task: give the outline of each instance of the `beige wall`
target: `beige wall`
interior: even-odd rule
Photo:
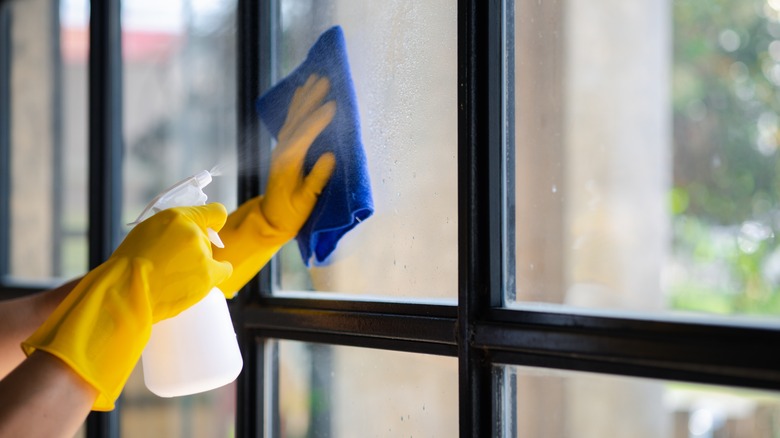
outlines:
[[[671,13],[669,1],[650,0],[629,2],[610,0],[594,2],[578,0],[541,2],[523,0],[515,2],[516,56],[515,62],[517,111],[516,116],[517,270],[517,299],[586,307],[651,311],[662,310],[664,300],[659,283],[670,239],[669,222],[665,209],[665,194],[671,183],[671,121],[669,97],[669,73],[671,66]],[[663,386],[659,383],[605,379],[568,379],[551,376],[533,376],[518,374],[518,426],[520,435],[598,437],[609,436],[666,437],[670,420],[663,408]]]
[[[571,0],[564,16],[567,31],[566,46],[565,107],[566,225],[567,303],[589,307],[617,308],[650,311],[661,310],[664,302],[660,282],[662,269],[670,242],[670,225],[666,207],[666,194],[671,185],[671,104],[670,100],[671,42],[671,9],[669,1],[647,0],[637,1],[603,0],[595,3]]]
[[[10,110],[12,115],[11,128],[11,190],[10,271],[13,276],[30,279],[48,279],[52,270],[52,216],[53,122],[52,118],[53,74],[51,38],[50,34],[52,18],[51,2],[44,0],[29,0],[12,2],[12,59],[11,84],[12,94]]]

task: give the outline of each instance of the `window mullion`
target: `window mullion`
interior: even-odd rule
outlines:
[[[238,166],[238,202],[242,203],[260,194],[263,170],[260,165],[268,162],[270,151],[270,139],[263,137],[255,107],[255,101],[262,89],[267,88],[271,82],[271,68],[273,61],[273,36],[277,6],[277,0],[237,0],[237,119],[237,155],[244,164]],[[268,269],[264,269],[254,281],[250,281],[231,306],[231,312],[244,361],[244,367],[237,380],[237,396],[236,429],[237,436],[261,436],[263,431],[278,430],[276,424],[264,424],[264,420],[274,423],[274,414],[265,419],[268,408],[265,401],[266,369],[274,370],[276,357],[268,352],[263,341],[247,328],[247,322],[243,310],[257,301],[262,290],[270,290],[271,278]]]
[[[89,235],[89,267],[94,268],[108,258],[120,239],[122,179],[122,62],[121,49],[120,0],[98,0],[90,2],[89,46],[89,113]],[[92,412],[87,419],[87,438],[119,437],[119,421],[120,399],[119,408],[107,413]]]
[[[120,0],[91,1],[89,40],[89,157],[89,265],[92,269],[106,260],[120,240],[122,167],[122,70],[120,8]]]
[[[491,307],[500,305],[502,293],[502,176],[502,143],[503,135],[502,112],[503,71],[501,35],[502,1],[460,0],[459,5],[458,44],[458,93],[459,107],[458,115],[459,267],[458,342],[459,367],[460,436],[490,436],[493,432],[493,412],[496,408],[493,394],[492,367],[488,352],[474,345],[473,338],[477,323]]]
[[[9,212],[10,192],[10,116],[10,108],[11,90],[10,86],[11,62],[11,16],[10,3],[0,0],[0,280],[3,284],[9,268],[9,242],[10,216]]]

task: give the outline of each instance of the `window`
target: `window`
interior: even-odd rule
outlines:
[[[514,142],[508,145],[514,159],[516,285],[507,290],[509,302],[537,301],[578,306],[653,312],[684,311],[755,318],[778,316],[775,276],[775,154],[774,125],[776,81],[771,47],[775,47],[777,13],[771,2],[725,2],[717,7],[686,1],[613,7],[607,1],[585,6],[581,4],[534,6],[518,1],[514,9],[513,60],[514,80],[507,83],[514,103]]]
[[[778,324],[771,311],[757,312],[735,307],[727,312],[713,310],[703,299],[698,309],[684,305],[692,288],[680,289],[679,278],[715,279],[697,274],[725,261],[685,264],[691,249],[679,227],[702,218],[680,216],[680,198],[693,202],[679,175],[694,175],[679,150],[697,145],[677,139],[686,126],[679,121],[680,75],[720,58],[692,58],[683,46],[703,43],[679,33],[690,24],[694,3],[681,1],[623,5],[606,2],[582,3],[507,1],[434,3],[437,20],[457,12],[458,173],[458,271],[440,263],[447,246],[432,243],[409,250],[431,264],[427,278],[403,271],[397,284],[395,268],[380,257],[362,257],[357,247],[383,241],[386,236],[360,234],[396,211],[390,208],[369,219],[351,247],[331,266],[312,270],[309,284],[297,277],[295,253],[283,257],[260,280],[255,293],[239,297],[245,349],[257,363],[255,374],[242,376],[239,390],[251,405],[239,406],[238,431],[249,436],[285,434],[341,434],[342,391],[369,360],[336,372],[332,362],[351,363],[343,351],[399,351],[424,357],[426,353],[458,358],[459,431],[461,436],[636,436],[639,430],[651,436],[696,436],[740,427],[757,437],[774,427],[763,415],[778,408],[776,361],[757,338],[777,339]],[[417,53],[447,62],[445,43],[423,39],[414,46],[404,33],[425,11],[410,2],[383,2],[381,6],[340,2],[281,1],[258,13],[260,52],[279,55],[258,71],[261,91],[283,73],[291,55],[299,62],[320,31],[337,22],[344,27],[354,74],[389,46],[401,52],[409,43]],[[381,73],[396,74],[392,87],[402,90],[409,80],[403,63],[381,69],[378,79],[364,73],[355,80],[367,120],[385,107],[371,107],[373,98],[383,99]],[[415,292],[415,280],[434,282],[443,269],[458,282],[457,302],[419,298],[453,297],[455,293]],[[385,174],[399,175],[410,162],[384,168],[378,140],[367,146],[374,186],[388,185]],[[732,282],[740,277],[738,263],[732,278],[704,292],[714,303],[743,293],[748,286]],[[734,227],[712,227],[727,232],[738,250],[740,237],[765,246],[770,233],[740,231],[743,219]],[[386,409],[393,413],[392,397],[382,384],[395,377],[399,387],[416,381],[414,372],[383,376],[370,386],[388,397]],[[388,8],[393,14],[387,26],[360,33]],[[440,63],[430,61],[422,67],[424,77],[436,77]],[[702,5],[696,13],[711,11],[700,22],[729,13]],[[426,170],[430,176],[447,172],[447,159]],[[421,210],[436,216],[439,204],[428,198]],[[395,233],[396,241],[385,247],[392,256],[406,237]],[[415,138],[416,152],[434,146]],[[399,205],[393,198],[377,202],[385,207]],[[369,43],[378,48],[368,55],[360,50]],[[424,199],[426,185],[410,190]],[[369,433],[353,420],[356,435]],[[443,51],[442,59],[430,54],[433,46]],[[381,272],[364,276],[376,262]],[[726,406],[751,406],[744,411],[728,410]],[[385,291],[395,284],[405,285],[402,291]],[[389,27],[393,41],[380,40]],[[424,22],[446,35],[429,17]],[[408,427],[399,414],[395,427]],[[425,119],[411,107],[411,119]],[[305,30],[286,35],[296,24]],[[433,101],[439,89],[428,86]],[[289,290],[317,290],[309,295]],[[454,415],[441,409],[435,415]],[[353,390],[355,401],[364,395]]]
[[[6,172],[7,190],[4,196],[7,201],[7,237],[4,241],[5,262],[4,274],[21,282],[47,283],[53,279],[83,272],[87,264],[86,241],[86,151],[85,147],[86,73],[84,69],[74,68],[73,45],[80,45],[84,54],[87,49],[85,35],[74,35],[67,32],[67,27],[60,27],[60,12],[56,5],[40,1],[27,2],[9,2],[5,4],[7,25],[5,39],[8,61],[6,70],[9,92],[6,98],[7,114],[4,134],[7,138]]]
[[[375,349],[338,346],[282,340],[266,343],[267,350],[278,354],[278,424],[266,426],[266,430],[286,436],[307,436],[326,433],[332,436],[371,436],[384,435],[395,436],[436,435],[456,436],[458,432],[457,415],[457,359],[450,357]]]
[[[86,429],[89,436],[132,436],[151,426],[169,435],[302,436],[430,435],[503,436],[772,436],[777,434],[780,380],[777,268],[777,76],[780,12],[770,0],[612,2],[435,0],[429,1],[284,0],[150,3],[135,0],[61,4],[37,1],[0,3],[0,215],[2,292],[6,297],[41,289],[41,283],[101,262],[146,201],[170,181],[161,173],[183,176],[222,160],[265,163],[274,144],[256,116],[254,99],[297,65],[320,33],[335,23],[344,27],[377,210],[342,241],[331,265],[305,269],[294,245],[288,246],[230,305],[244,357],[244,370],[235,385],[201,396],[170,401],[150,398],[134,375],[117,412],[91,416]],[[236,180],[224,179],[212,197],[231,206],[262,192],[263,176],[259,166],[238,166]],[[13,206],[22,197],[46,224],[27,245],[18,245],[27,210]],[[21,94],[15,81],[24,79],[49,92]],[[27,251],[36,250],[40,271],[28,272]],[[56,180],[77,188],[58,199]],[[19,29],[19,21],[35,19],[50,24]],[[43,148],[24,152],[40,159],[20,161],[22,147]],[[156,423],[148,413],[173,412]],[[18,117],[28,107],[36,118]]]
[[[307,52],[319,35],[336,24],[343,28],[360,114],[361,134],[369,160],[369,174],[375,176],[372,185],[377,213],[346,235],[326,265],[304,272],[295,245],[291,245],[281,264],[280,284],[276,291],[313,290],[398,298],[455,299],[457,287],[457,16],[452,1],[430,1],[420,5],[407,2],[280,1],[278,23],[274,26],[276,62],[275,78],[282,78],[304,60]],[[308,279],[311,284],[301,283],[300,278]],[[424,208],[427,214],[415,214]]]

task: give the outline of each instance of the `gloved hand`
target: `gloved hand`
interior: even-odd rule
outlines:
[[[176,315],[205,297],[212,288],[230,275],[232,270],[230,264],[213,260],[206,228],[219,230],[225,222],[227,214],[221,203],[195,207],[181,207],[161,211],[135,227],[107,261],[88,273],[42,325],[21,345],[27,356],[37,349],[45,351],[61,359],[87,382],[98,390],[99,394],[93,406],[93,410],[111,410],[150,337],[152,324]]]
[[[228,298],[232,298],[273,256],[285,243],[294,238],[308,218],[333,171],[335,160],[333,153],[325,153],[317,160],[309,174],[304,177],[303,172],[304,159],[311,144],[333,119],[336,109],[335,101],[322,102],[329,90],[330,84],[327,78],[322,78],[312,75],[293,95],[285,122],[279,133],[277,146],[273,149],[267,187],[265,194],[247,201],[228,217],[227,223],[220,233],[225,248],[214,248],[214,257],[219,260],[229,261],[234,267],[233,275],[218,286]]]

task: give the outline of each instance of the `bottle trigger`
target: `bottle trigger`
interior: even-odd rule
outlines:
[[[208,228],[207,231],[210,242],[219,248],[224,248],[224,244],[216,231],[211,228]]]

